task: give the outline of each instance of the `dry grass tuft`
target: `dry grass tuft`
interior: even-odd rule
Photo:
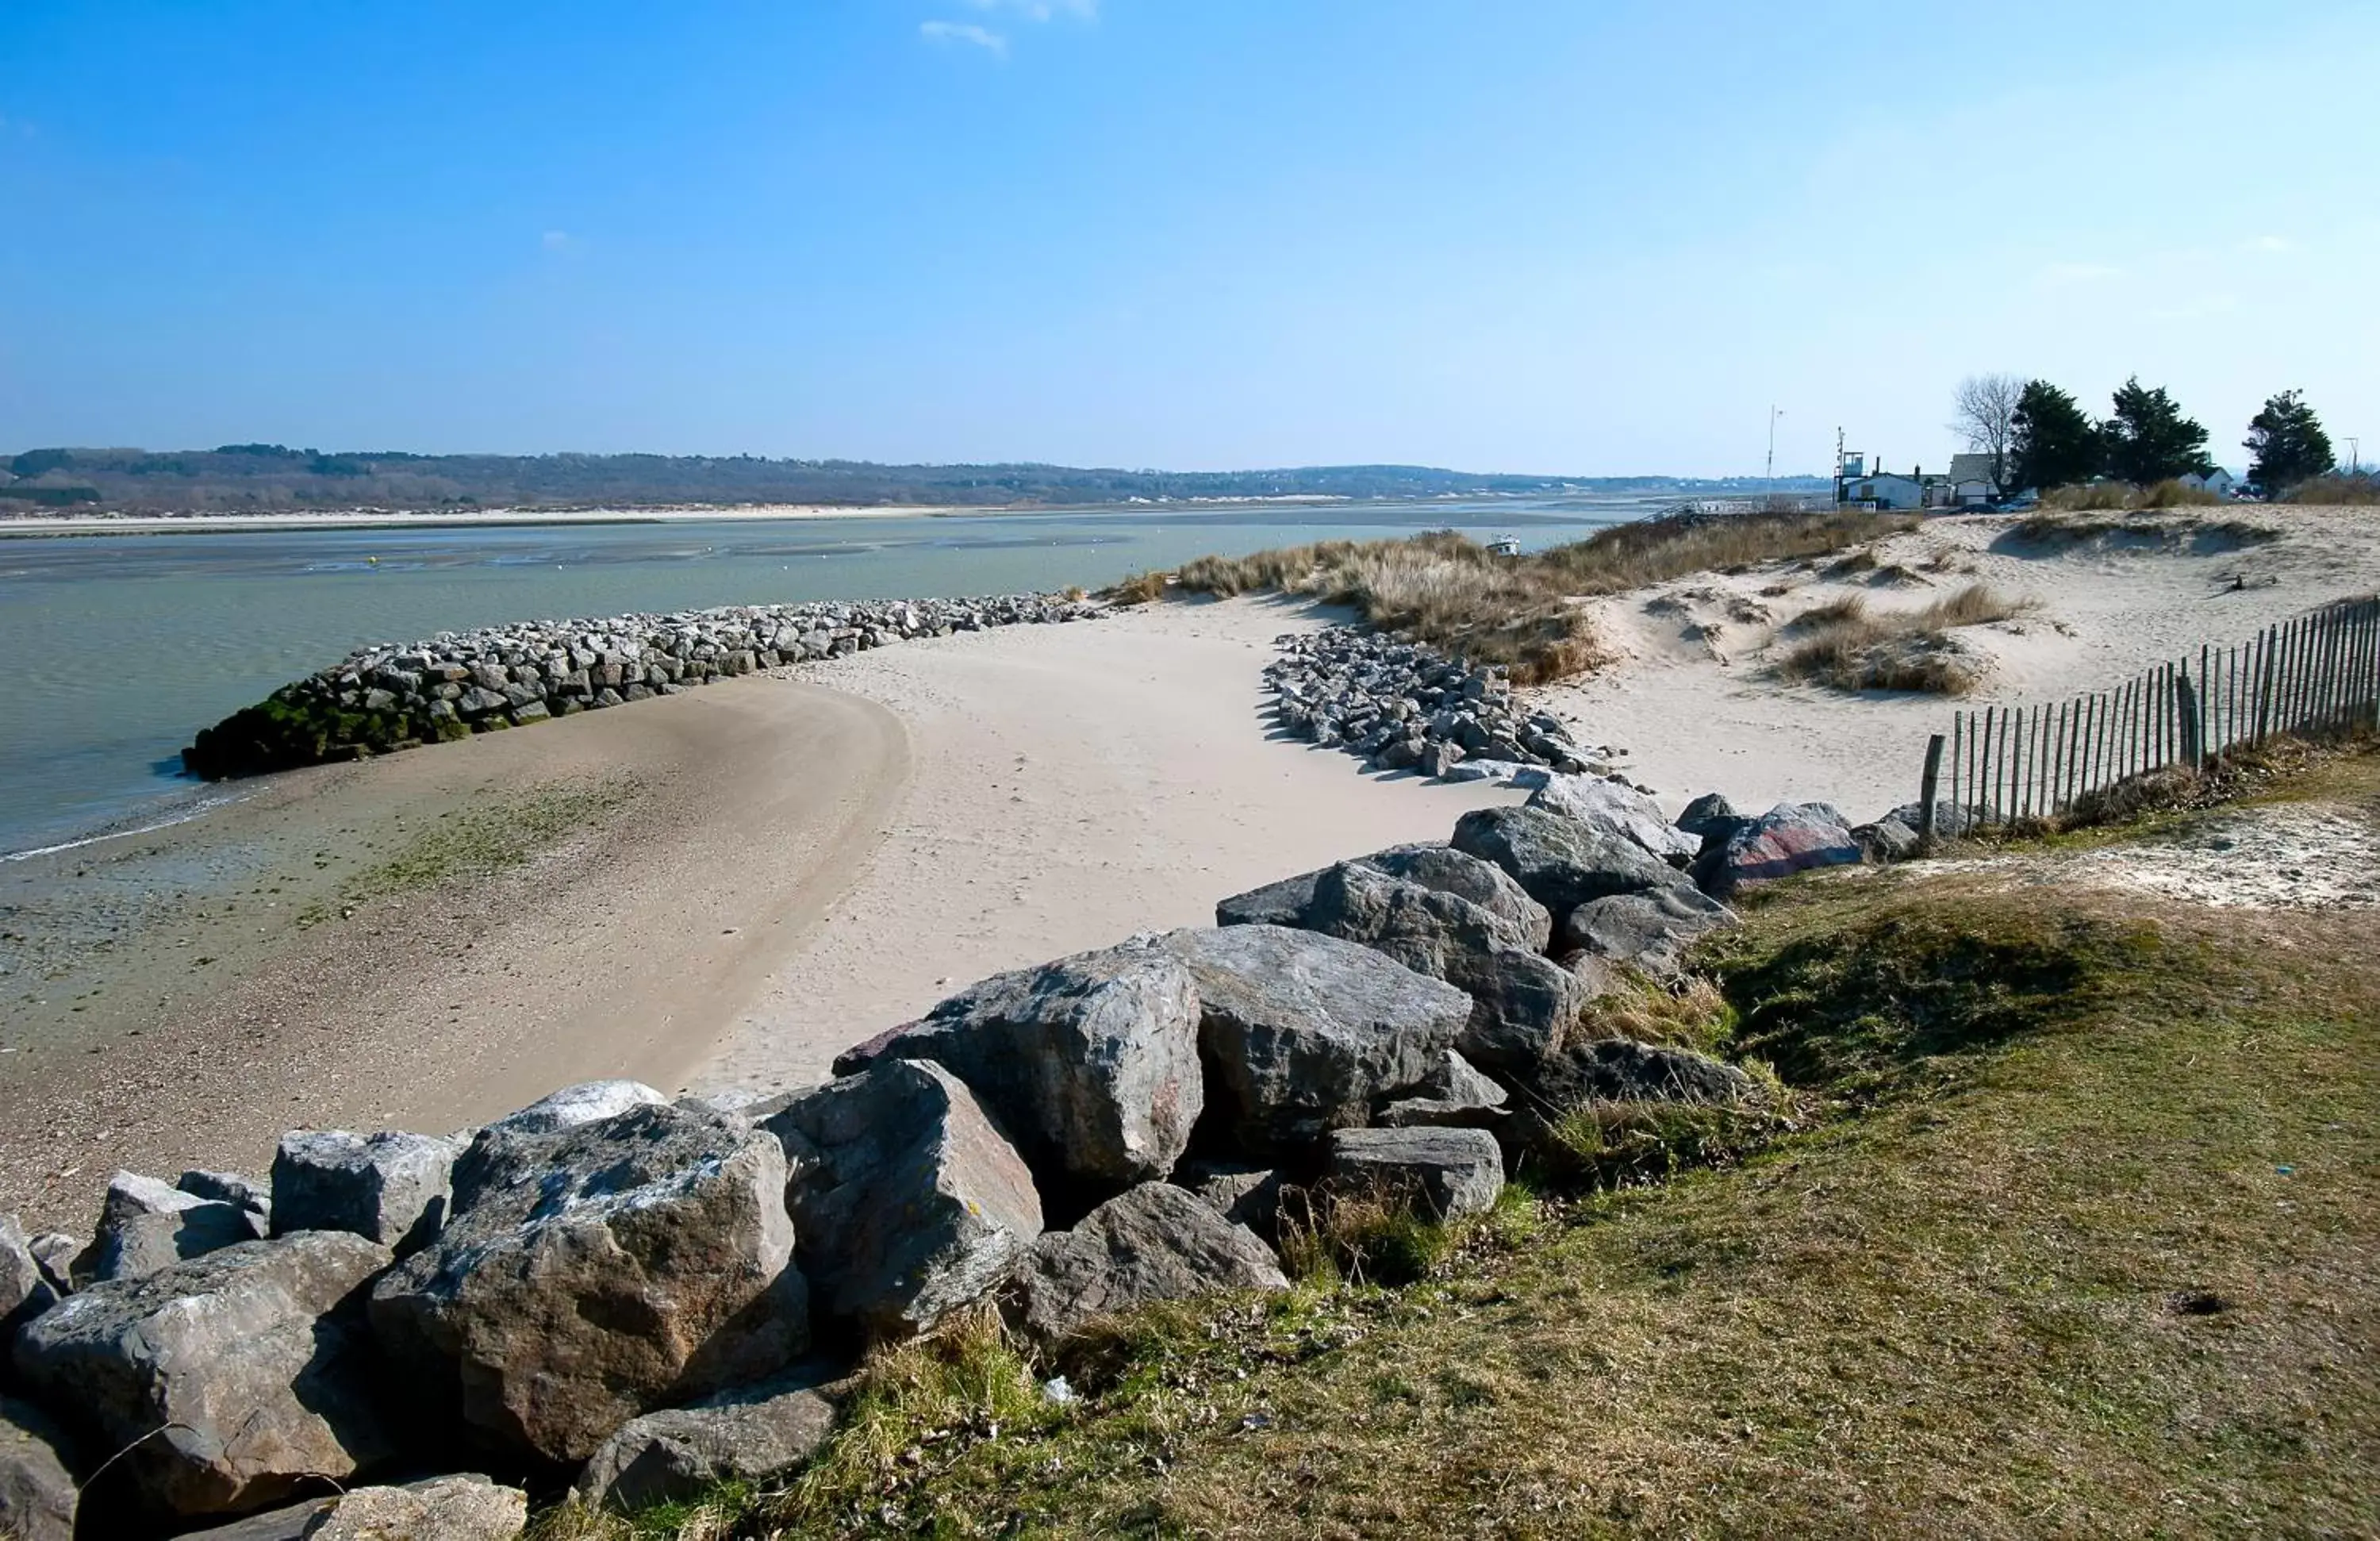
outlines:
[[[1696,572],[1735,570],[1766,562],[1813,557],[1914,526],[1912,521],[1855,512],[1764,511],[1740,515],[1685,515],[1615,527],[1583,541],[1517,558],[1499,558],[1462,536],[1439,532],[1400,541],[1331,542],[1262,552],[1240,558],[1203,557],[1185,564],[1174,577],[1183,589],[1224,597],[1264,590],[1300,595],[1354,608],[1372,625],[1417,637],[1478,662],[1505,665],[1517,684],[1536,684],[1587,672],[1608,656],[1575,599],[1658,584]]]
[[[1796,621],[1794,629],[1804,637],[1776,662],[1782,676],[1851,690],[1890,690],[1960,695],[1974,687],[1984,676],[1984,661],[1949,634],[1956,629],[2010,618],[2032,608],[2031,602],[2010,599],[1982,584],[1972,584],[1928,606],[1912,612],[1880,613],[1870,611],[1864,596],[1852,596],[1814,609]]]
[[[2352,505],[2380,506],[2380,474],[2363,472],[2356,474],[2336,473],[2312,479],[2290,489],[2280,498],[2280,502],[2292,504],[2345,506]]]
[[[1169,586],[1168,575],[1159,571],[1148,571],[1125,577],[1102,593],[1101,597],[1115,604],[1130,606],[1153,602],[1164,598]]]
[[[2051,489],[2041,497],[2041,507],[2055,512],[2155,510],[2186,507],[2224,506],[2225,499],[2202,488],[2191,487],[2176,479],[2166,479],[2144,489],[2121,481],[2106,481]]]

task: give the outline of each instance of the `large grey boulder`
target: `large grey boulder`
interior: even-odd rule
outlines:
[[[889,1060],[801,1095],[760,1126],[782,1142],[789,1173],[784,1197],[800,1236],[800,1261],[823,1312],[891,1340],[910,1335],[998,1287],[1043,1225],[1039,1195],[1024,1159],[956,1075],[932,1062]]]
[[[1508,874],[1491,863],[1443,844],[1416,844],[1390,848],[1359,859],[1360,863],[1388,875],[1463,900],[1499,919],[1516,945],[1543,952],[1550,937],[1552,916]]]
[[[563,1088],[487,1126],[505,1134],[528,1135],[551,1134],[586,1123],[612,1118],[637,1107],[666,1104],[670,1100],[664,1094],[644,1084],[623,1078],[585,1083]]]
[[[400,1486],[368,1486],[310,1499],[218,1527],[185,1535],[179,1541],[513,1541],[526,1527],[527,1495],[473,1473],[437,1476]]]
[[[1699,841],[1706,841],[1714,837],[1724,838],[1744,820],[1725,795],[1714,792],[1692,799],[1674,822],[1677,829]]]
[[[444,1223],[457,1145],[451,1140],[404,1133],[379,1133],[368,1136],[339,1131],[293,1131],[282,1136],[273,1164],[272,1225],[275,1236],[309,1230],[343,1230],[383,1244],[404,1257],[428,1243]]]
[[[1289,927],[1301,926],[1319,871],[1292,877],[1218,902],[1215,921],[1219,927],[1250,924],[1269,924]]]
[[[260,1237],[263,1232],[255,1214],[239,1206],[187,1194],[158,1180],[119,1171],[109,1184],[90,1249],[75,1262],[74,1273],[78,1282],[128,1279]]]
[[[1681,885],[1641,893],[1614,895],[1578,907],[1562,917],[1556,944],[1560,954],[1583,953],[1615,963],[1632,965],[1661,977],[1679,973],[1686,951],[1705,934],[1738,924],[1738,918],[1730,908],[1690,886]]]
[[[1543,952],[1550,937],[1551,915],[1506,874],[1489,863],[1441,844],[1413,844],[1392,847],[1354,859],[1354,864],[1468,901],[1500,920],[1512,943]],[[1330,869],[1325,868],[1222,901],[1217,907],[1217,925],[1271,924],[1298,928],[1330,929],[1316,908],[1318,887]]]
[[[14,1215],[0,1215],[0,1353],[4,1353],[19,1325],[54,1304],[61,1292],[52,1286],[31,1247],[31,1242]]]
[[[1609,894],[1653,891],[1684,881],[1678,870],[1626,836],[1543,808],[1498,807],[1466,813],[1457,823],[1452,843],[1454,847],[1500,867],[1537,901],[1557,915]]]
[[[1178,958],[1153,946],[1126,944],[988,978],[936,1006],[921,1022],[880,1046],[880,1057],[935,1061],[954,1072],[1016,1142],[1030,1166],[1050,1176],[1079,1179],[1108,1188],[1164,1177],[1184,1152],[1205,1099],[1198,1051],[1198,1004],[1189,971]]]
[[[30,1238],[28,1250],[40,1269],[42,1278],[59,1297],[71,1292],[77,1287],[73,1268],[91,1249],[89,1240],[65,1232],[43,1232]]]
[[[1445,1220],[1484,1212],[1493,1206],[1505,1183],[1501,1152],[1494,1134],[1475,1128],[1412,1127],[1342,1129],[1331,1134],[1329,1150],[1329,1178],[1334,1183],[1409,1200],[1426,1218]]]
[[[667,1502],[686,1499],[723,1482],[773,1484],[807,1462],[833,1433],[836,1407],[817,1389],[820,1376],[795,1374],[720,1394],[689,1406],[647,1414],[622,1426],[594,1453],[577,1477],[572,1492],[579,1504],[631,1514]]]
[[[1682,867],[1698,855],[1702,841],[1666,821],[1654,799],[1623,783],[1597,776],[1556,774],[1532,795],[1524,806],[1554,812],[1623,837],[1669,865]]]
[[[260,1226],[269,1227],[271,1201],[270,1185],[237,1172],[204,1170],[185,1170],[174,1185],[181,1191],[199,1197],[236,1205],[256,1217]]]
[[[74,1541],[79,1493],[70,1467],[67,1435],[43,1412],[29,1403],[0,1397],[0,1535],[14,1541]]]
[[[1100,1205],[1070,1231],[1046,1234],[1036,1241],[1021,1264],[1003,1304],[1011,1319],[1027,1337],[1045,1346],[1063,1341],[1093,1319],[1148,1304],[1227,1291],[1280,1291],[1289,1286],[1276,1257],[1261,1240],[1191,1193],[1173,1185],[1148,1183]]]
[[[1912,859],[1919,854],[1921,840],[1915,829],[1896,816],[1888,815],[1874,823],[1852,828],[1850,832],[1868,863],[1885,865]]]
[[[380,1378],[361,1314],[364,1286],[391,1261],[387,1249],[351,1234],[313,1232],[274,1241],[250,1241],[146,1274],[98,1283],[61,1303],[25,1329],[16,1347],[16,1365],[30,1389],[110,1451],[126,1450],[107,1481],[130,1481],[150,1510],[178,1517],[234,1514],[284,1501],[310,1482],[344,1481],[398,1454],[399,1441],[379,1401]]]
[[[582,1461],[627,1418],[778,1369],[808,1346],[808,1298],[801,1273],[791,1266],[795,1231],[784,1209],[785,1158],[776,1139],[733,1118],[643,1103],[614,1116],[536,1135],[484,1130],[473,1144],[475,1187],[434,1242],[394,1268],[372,1291],[370,1320],[392,1356],[411,1375],[445,1387],[475,1437],[503,1452],[557,1462]]]
[[[1557,1047],[1577,1021],[1589,998],[1579,978],[1520,940],[1522,934],[1511,921],[1447,890],[1427,887],[1364,864],[1351,862],[1325,871],[1318,884],[1310,916],[1313,929],[1374,949],[1416,972],[1449,983],[1471,996],[1473,1006],[1459,1045],[1482,1063],[1499,1067],[1524,1068]]]
[[[1263,925],[1170,932],[1161,944],[1186,962],[1197,985],[1203,1046],[1229,1130],[1241,1151],[1257,1156],[1313,1142],[1332,1128],[1363,1123],[1375,1102],[1421,1083],[1470,1020],[1472,1001],[1463,991],[1404,967],[1370,948],[1315,933]]]
[[[1718,848],[1706,853],[1695,865],[1695,879],[1706,892],[1725,900],[1750,885],[1807,870],[1860,863],[1865,855],[1840,812],[1823,803],[1782,804],[1735,829]]]

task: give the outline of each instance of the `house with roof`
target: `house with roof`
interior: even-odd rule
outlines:
[[[1947,478],[1948,506],[1961,508],[1985,507],[1999,496],[2001,490],[1994,471],[1994,458],[1989,453],[1954,454]]]
[[[2184,486],[2207,491],[2220,497],[2229,498],[2237,495],[2237,482],[2229,472],[2220,467],[2216,467],[2207,474],[2189,473],[2179,479]]]

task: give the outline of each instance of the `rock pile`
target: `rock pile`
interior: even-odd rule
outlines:
[[[1859,842],[1817,804],[1745,819],[1706,798],[1683,833],[1639,795],[1602,780],[1556,775],[1524,806],[1466,814],[1449,844],[1394,847],[1221,902],[1216,926],[1150,936],[986,980],[844,1054],[829,1084],[764,1100],[669,1098],[631,1082],[575,1086],[463,1136],[298,1131],[284,1137],[268,1181],[193,1171],[173,1185],[123,1173],[108,1188],[92,1240],[30,1236],[0,1217],[0,1345],[12,1373],[0,1410],[0,1535],[63,1541],[74,1535],[161,1535],[237,1520],[231,1535],[518,1535],[528,1485],[620,1509],[679,1499],[712,1480],[781,1481],[829,1439],[857,1354],[987,1303],[1034,1352],[1054,1360],[1096,1318],[1160,1299],[1287,1287],[1273,1228],[1292,1190],[1306,1217],[1355,1192],[1451,1219],[1493,1207],[1510,1169],[1550,1153],[1563,1114],[1591,1100],[1726,1102],[1757,1096],[1752,1078],[1718,1058],[1612,1036],[1597,1008],[1628,970],[1671,973],[1694,939],[1735,918],[1716,897],[1791,868],[1856,858]]]
[[[1529,767],[1566,773],[1617,774],[1610,762],[1619,750],[1575,745],[1563,722],[1548,713],[1525,711],[1515,700],[1501,666],[1476,666],[1448,657],[1427,645],[1351,626],[1278,637],[1278,656],[1266,671],[1279,721],[1292,733],[1323,746],[1340,746],[1382,770],[1410,770],[1446,779],[1485,779]]]
[[[407,646],[367,648],[198,734],[182,757],[189,773],[213,781],[390,751],[632,702],[782,665],[844,656],[906,639],[1015,625],[1072,622],[1102,613],[1097,604],[1051,596],[1020,595],[991,598],[744,606],[682,613],[520,624],[438,636]]]

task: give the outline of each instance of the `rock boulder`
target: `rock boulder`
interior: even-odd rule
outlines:
[[[644,1412],[777,1370],[808,1346],[808,1301],[802,1275],[791,1264],[795,1231],[784,1209],[785,1158],[776,1139],[733,1118],[644,1102],[616,1115],[538,1135],[483,1130],[472,1147],[474,1189],[467,1205],[458,1178],[456,1213],[433,1243],[393,1269],[372,1291],[371,1322],[393,1357],[408,1374],[443,1384],[473,1435],[490,1447],[522,1458],[581,1462],[624,1422]]]
[[[954,1072],[1016,1142],[1028,1163],[1049,1180],[1078,1179],[1109,1188],[1163,1178],[1182,1155],[1205,1101],[1198,1049],[1199,1008],[1189,971],[1178,958],[1153,946],[1125,945],[991,977],[939,1004],[923,1021],[880,1046],[885,1058],[935,1061]]]
[[[237,1513],[279,1503],[324,1476],[342,1483],[397,1454],[399,1441],[377,1398],[378,1377],[361,1312],[364,1285],[391,1261],[385,1247],[343,1232],[310,1232],[276,1241],[251,1241],[138,1276],[99,1283],[68,1298],[26,1328],[16,1347],[17,1366],[30,1389],[110,1451],[130,1446],[105,1480],[132,1483],[149,1511],[181,1518]]]
[[[1228,1220],[1214,1207],[1181,1187],[1148,1183],[1099,1206],[1070,1231],[1046,1234],[1036,1241],[1020,1265],[1004,1304],[1012,1320],[1027,1336],[1045,1346],[1063,1341],[1094,1318],[1147,1304],[1226,1291],[1278,1291],[1289,1283],[1270,1249],[1251,1232]]]
[[[1425,1217],[1444,1220],[1484,1212],[1493,1206],[1504,1184],[1502,1154],[1493,1134],[1475,1128],[1411,1127],[1342,1129],[1330,1135],[1329,1172],[1332,1183],[1410,1199]]]
[[[1695,864],[1696,880],[1705,892],[1725,900],[1747,886],[1807,870],[1862,862],[1864,854],[1842,816],[1828,804],[1781,804],[1736,829],[1716,850],[1708,852]]]
[[[1607,895],[1656,890],[1682,881],[1677,869],[1626,837],[1541,807],[1494,807],[1469,812],[1457,822],[1452,845],[1503,868],[1536,901],[1557,915]]]
[[[1669,865],[1682,868],[1700,853],[1701,840],[1667,821],[1652,798],[1621,783],[1596,776],[1557,774],[1533,794],[1524,806],[1557,813],[1628,840]]]
[[[1161,943],[1188,965],[1197,988],[1203,1050],[1214,1079],[1212,1093],[1225,1100],[1217,1114],[1242,1152],[1257,1156],[1312,1142],[1331,1129],[1364,1122],[1374,1102],[1421,1083],[1471,1018],[1471,999],[1451,985],[1415,973],[1371,949],[1326,936],[1266,924],[1171,932]]]
[[[912,1334],[999,1286],[1043,1225],[1039,1196],[1026,1163],[963,1083],[942,1065],[924,1061],[889,1060],[798,1096],[760,1127],[782,1142],[790,1177],[784,1196],[800,1237],[800,1260],[825,1315],[856,1322],[877,1337],[895,1339]]]
[[[456,1146],[446,1139],[400,1133],[382,1133],[365,1136],[338,1131],[298,1131],[284,1135],[273,1163],[272,1226],[276,1236],[310,1230],[345,1231],[383,1244],[403,1257],[432,1240],[445,1220]]]
[[[31,1243],[13,1215],[0,1215],[0,1353],[4,1353],[18,1327],[55,1303],[60,1292],[52,1286],[31,1247]]]
[[[1639,893],[1609,896],[1578,907],[1564,916],[1556,941],[1561,954],[1583,953],[1614,963],[1633,965],[1660,977],[1678,973],[1685,952],[1704,934],[1738,924],[1732,910],[1691,886],[1680,885]]]
[[[15,1541],[74,1541],[79,1494],[67,1457],[67,1441],[64,1431],[37,1407],[11,1399],[0,1398],[0,1535]]]
[[[110,1183],[91,1247],[73,1266],[77,1280],[92,1282],[132,1278],[261,1236],[256,1215],[240,1206],[186,1194],[157,1180],[120,1171]]]
[[[817,1390],[818,1376],[798,1373],[717,1395],[686,1407],[650,1413],[629,1422],[604,1442],[582,1470],[572,1489],[577,1501],[589,1508],[633,1514],[662,1503],[687,1499],[722,1482],[772,1484],[798,1470],[832,1435],[836,1407]]]
[[[557,1091],[487,1127],[507,1134],[532,1135],[549,1134],[616,1116],[636,1107],[666,1104],[670,1099],[653,1087],[631,1080],[614,1079],[580,1084]]]

